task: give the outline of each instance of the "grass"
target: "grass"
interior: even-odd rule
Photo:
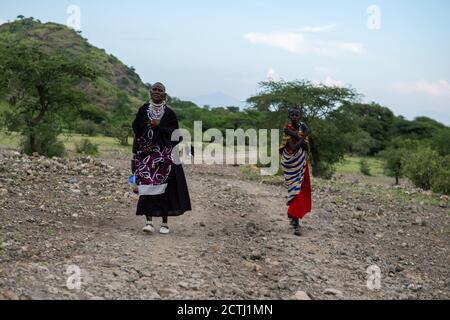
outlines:
[[[90,137],[85,135],[77,134],[61,134],[58,139],[63,142],[65,146],[69,156],[77,156],[75,149],[75,144],[80,142],[82,140],[87,138],[93,143],[99,145],[99,156],[102,157],[110,155],[123,155],[131,153],[131,149],[132,137],[129,141],[130,145],[127,146],[123,146],[118,143],[117,139],[110,137],[100,136],[96,136]],[[5,133],[4,131],[0,131],[0,147],[17,149],[19,147],[20,139],[20,135],[14,132],[10,133]]]
[[[67,151],[71,154],[71,153],[75,153],[75,144],[79,142],[84,139],[88,139],[94,144],[98,145],[99,149],[99,155],[101,156],[117,154],[131,154],[131,148],[132,138],[130,138],[128,146],[123,146],[119,144],[117,139],[110,137],[100,136],[96,136],[90,137],[85,135],[77,134],[63,134],[59,136],[59,140],[63,141]]]
[[[359,157],[347,156],[344,161],[337,165],[336,170],[336,174],[361,174],[360,169],[360,162],[363,158]],[[383,165],[382,160],[375,158],[369,157],[364,158],[367,162],[370,170],[371,176],[377,177],[384,176],[383,171]]]

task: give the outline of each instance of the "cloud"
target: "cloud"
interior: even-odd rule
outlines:
[[[281,80],[281,78],[276,72],[273,68],[270,68],[267,73],[266,78],[269,81],[274,81],[276,82]]]
[[[2,19],[0,19],[0,25],[2,25],[6,23],[7,23],[7,21]]]
[[[298,32],[305,33],[318,33],[328,31],[336,28],[338,26],[335,24],[330,24],[330,25],[315,27],[303,27],[295,30]]]
[[[327,76],[324,81],[314,80],[313,83],[317,85],[322,84],[326,86],[333,87],[345,87],[346,85],[344,81],[336,80],[331,77],[333,76],[328,75]]]
[[[450,97],[450,83],[446,80],[429,81],[423,80],[413,82],[398,82],[394,83],[390,86],[391,90],[395,91],[395,92],[403,94],[417,93],[424,93],[430,96],[437,97]]]
[[[293,53],[302,54],[308,54],[308,53],[326,56],[333,56],[350,53],[353,54],[361,54],[365,52],[365,49],[363,45],[359,43],[343,42],[336,42],[324,41],[310,38],[301,33],[291,32],[253,33],[244,34],[244,38],[253,44],[261,44],[269,46],[281,48]]]

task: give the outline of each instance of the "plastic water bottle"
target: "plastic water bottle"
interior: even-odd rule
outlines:
[[[131,188],[131,192],[134,194],[139,194],[137,182],[136,183],[136,178],[133,174],[131,177],[130,175],[128,181],[129,183]]]

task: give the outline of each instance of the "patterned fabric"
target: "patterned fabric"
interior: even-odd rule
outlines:
[[[299,194],[301,192],[307,166],[308,155],[308,151],[300,147],[299,150],[295,151],[295,152],[290,149],[288,142],[292,139],[293,143],[298,141],[298,139],[292,137],[284,133],[282,145],[280,149],[282,153],[282,158],[281,163],[284,173],[285,180],[285,184],[288,190],[288,194],[289,202],[293,201]],[[305,136],[301,130],[298,133],[299,138]],[[284,128],[295,130],[292,125],[288,125]],[[307,136],[305,141],[308,142]]]
[[[135,174],[138,182],[139,195],[156,195],[163,194],[166,190],[173,164],[172,154],[173,146],[160,146],[155,139],[155,131],[147,124],[144,133],[137,140],[138,150],[136,154],[136,170]],[[147,113],[150,122],[150,113]]]

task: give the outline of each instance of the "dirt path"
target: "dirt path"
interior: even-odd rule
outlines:
[[[287,224],[284,186],[263,184],[245,179],[237,166],[186,166],[186,170],[193,208],[192,212],[169,221],[172,233],[168,236],[142,234],[143,219],[134,215],[136,199],[129,194],[126,182],[129,160],[86,160],[74,161],[35,159],[24,160],[21,156],[4,154],[2,160],[3,170],[1,174],[0,296],[9,299],[21,298],[72,299],[291,299],[297,291],[305,291],[312,299],[367,299],[450,298],[449,257],[450,238],[448,208],[417,206],[399,203],[370,189],[358,194],[349,194],[332,182],[314,186],[315,210],[303,223],[304,235],[300,238],[293,235]],[[375,265],[381,269],[381,289],[373,291],[367,288],[367,267]],[[81,271],[81,289],[68,289],[67,280],[78,267]]]

